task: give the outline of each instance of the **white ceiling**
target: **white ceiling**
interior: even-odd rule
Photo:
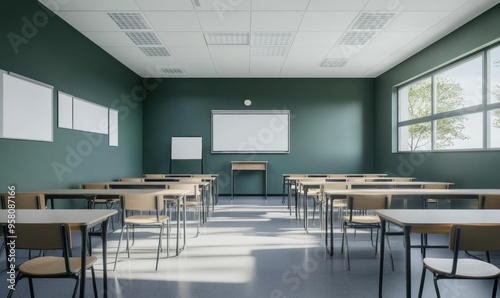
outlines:
[[[368,78],[378,76],[500,2],[500,0],[77,0],[65,1],[39,0],[64,20],[137,74],[143,77],[345,77]],[[142,17],[147,29],[121,29],[112,17],[114,12],[122,16]],[[130,39],[128,33],[147,34],[156,38],[156,45],[138,45]],[[368,18],[378,26],[368,28],[356,26],[361,18]],[[144,54],[159,47],[161,56],[148,56]]]

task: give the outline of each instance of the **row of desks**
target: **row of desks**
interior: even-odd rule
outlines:
[[[13,218],[16,223],[34,223],[38,224],[57,223],[64,223],[79,226],[81,233],[81,268],[86,268],[86,262],[88,234],[89,229],[101,223],[101,233],[103,249],[103,281],[104,297],[107,297],[107,261],[106,242],[108,221],[111,216],[117,213],[117,210],[78,209],[79,210],[55,210],[51,209],[47,210],[20,210],[13,209],[9,210],[0,210],[0,224],[9,224]],[[96,196],[121,196],[131,194],[144,194],[155,195],[184,202],[188,190],[176,189],[49,189],[45,190],[37,190],[21,193],[28,193],[43,194],[48,200],[61,199],[85,198],[90,199]],[[180,205],[183,205],[183,218],[186,219],[186,213],[185,204],[177,204],[177,239],[176,250],[177,256],[185,248],[186,242],[186,225],[185,220],[183,226],[183,245],[181,249],[180,244]],[[80,274],[80,297],[85,297],[85,292],[86,270],[82,270]]]
[[[451,225],[456,224],[496,224],[500,225],[500,210],[475,210],[423,209],[412,210],[402,209],[388,209],[386,210],[377,210],[376,213],[382,220],[380,261],[379,284],[379,297],[383,297],[384,255],[385,245],[386,223],[392,223],[399,226],[403,229],[405,246],[406,295],[406,297],[411,297],[412,290],[411,281],[411,251],[410,235],[412,227],[419,226]],[[418,197],[425,200],[431,197],[434,199],[464,198],[471,199],[478,199],[482,196],[487,195],[500,195],[500,189],[414,189],[395,188],[391,189],[373,189],[325,190],[326,202],[326,227],[328,227],[328,222],[330,219],[330,243],[328,243],[328,230],[325,234],[325,241],[326,247],[330,246],[330,254],[333,254],[333,213],[330,207],[335,199],[345,199],[348,195],[365,194],[383,194],[392,198],[397,197]]]

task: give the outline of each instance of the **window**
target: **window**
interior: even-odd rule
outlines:
[[[473,55],[433,72],[405,85],[398,87],[398,151],[435,151],[500,149],[500,45],[493,48],[483,50]]]

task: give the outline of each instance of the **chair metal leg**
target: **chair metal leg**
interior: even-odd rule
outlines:
[[[493,291],[492,294],[492,298],[495,298],[496,296],[498,285],[498,279],[497,277],[494,281]]]
[[[156,265],[155,270],[156,271],[158,270],[158,266],[160,253],[161,247],[162,238],[163,230],[163,225],[160,226],[159,239],[157,251]]]
[[[440,294],[437,282],[438,278],[436,274],[435,273],[433,279],[434,287],[436,292],[437,298],[440,298],[441,297]]]
[[[35,297],[34,294],[33,281],[31,277],[28,277],[29,284],[30,294],[31,298],[34,298]]]
[[[22,277],[21,278],[21,273],[18,273],[15,280],[13,289],[10,289],[8,294],[7,298],[11,298],[14,293],[15,290],[14,290],[16,287],[18,282]]]
[[[76,281],[74,289],[72,295],[73,298],[77,297],[76,296],[77,291],[79,283],[80,283],[80,281],[79,277],[76,277],[75,279]]]
[[[116,254],[116,258],[115,259],[113,271],[116,269],[116,266],[119,253],[121,242],[122,242],[123,234],[124,227],[122,225],[121,233],[120,231],[120,236],[117,250]]]
[[[421,281],[420,282],[418,298],[421,298],[423,293],[423,291],[425,280],[426,271],[427,271],[425,266],[423,266],[421,277]]]
[[[97,283],[96,284],[95,271],[93,265],[91,268],[90,266],[92,278],[93,284],[94,294],[95,298],[98,298]]]

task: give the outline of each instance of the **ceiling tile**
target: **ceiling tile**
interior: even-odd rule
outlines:
[[[316,10],[321,11],[330,10],[334,10],[338,11],[343,10],[361,10],[366,4],[370,0],[351,0],[347,1],[343,0],[311,0],[308,7],[308,10]],[[383,0],[387,2],[389,0]]]
[[[225,76],[249,76],[249,59],[248,57],[245,59],[240,58],[226,59],[213,59],[214,64],[218,75]]]
[[[299,30],[302,31],[340,31],[342,32],[346,30],[358,14],[357,12],[306,12]]]
[[[135,46],[134,42],[123,32],[89,32],[85,31],[81,33],[84,35],[95,43],[102,47],[107,46]]]
[[[252,31],[296,31],[300,24],[303,16],[303,12],[282,12],[284,11],[279,12],[269,11],[264,12],[253,12],[252,15],[251,27]]]
[[[165,10],[194,10],[191,0],[170,0],[166,1],[150,0],[135,0],[141,9],[145,11],[150,10],[154,11]]]
[[[327,54],[326,57],[329,58],[335,58],[350,59],[357,55],[362,51],[362,47],[343,45],[333,47]]]
[[[136,58],[146,58],[145,54],[136,46],[127,47],[109,46],[104,46],[103,49],[112,55],[117,58],[125,58],[129,57]]]
[[[76,28],[80,31],[122,31],[118,26],[106,13],[102,12],[85,11],[85,12],[62,11],[57,13],[60,17],[72,26]]]
[[[252,0],[252,11],[267,10],[278,10],[282,11],[297,10],[304,11],[307,7],[310,0]]]
[[[158,32],[158,34],[165,45],[169,47],[179,46],[184,47],[184,46],[189,47],[193,46],[194,47],[202,46],[206,46],[205,39],[202,32]]]
[[[411,41],[419,37],[423,33],[419,32],[387,32],[383,31],[377,35],[369,44],[371,46],[385,46],[390,45],[397,48],[405,45]]]
[[[134,10],[138,10],[140,9],[134,0],[75,0],[67,1],[42,0],[38,1],[43,4],[53,11],[75,11],[79,10],[84,11],[94,11],[111,10],[115,11]]]
[[[196,77],[215,76],[217,75],[215,68],[211,60],[192,58],[177,58],[178,61],[185,71],[187,75]]]
[[[225,13],[221,16],[215,12],[199,12],[197,13],[200,24],[203,31],[250,31],[250,12],[241,12],[231,11]]]
[[[450,15],[452,12],[442,11],[427,11],[423,12],[413,11],[404,11],[399,14],[385,29],[384,31],[389,32],[413,31],[420,32],[424,32],[437,24],[442,21],[442,19]]]
[[[342,34],[341,32],[297,32],[297,33],[293,42],[293,46],[301,46],[322,47],[330,47],[334,46]]]
[[[248,59],[248,58],[250,54],[250,47],[248,46],[210,46],[209,48],[212,58],[217,59],[222,59],[237,58]]]
[[[252,0],[192,0],[195,5],[194,6],[197,11],[215,11],[222,16],[227,12],[244,10],[249,11],[251,7]]]
[[[290,50],[287,57],[290,59],[321,59],[330,51],[330,47],[299,47],[293,46]]]
[[[378,0],[371,0],[364,8],[364,10],[378,10],[397,11],[401,10],[410,11],[418,10],[423,11],[436,11],[440,10],[449,11],[455,10],[471,0],[438,0],[440,1],[432,0],[400,0],[396,1]]]
[[[210,60],[211,58],[210,53],[207,47],[169,47],[168,49],[172,55],[176,58],[186,58],[191,57]]]
[[[365,47],[356,55],[355,59],[368,59],[381,61],[387,58],[396,52],[398,49],[391,46],[387,46],[381,47],[369,45]]]
[[[200,27],[198,23],[198,20],[195,12],[179,11],[175,12],[169,11],[145,11],[144,14],[156,31],[199,31]]]

